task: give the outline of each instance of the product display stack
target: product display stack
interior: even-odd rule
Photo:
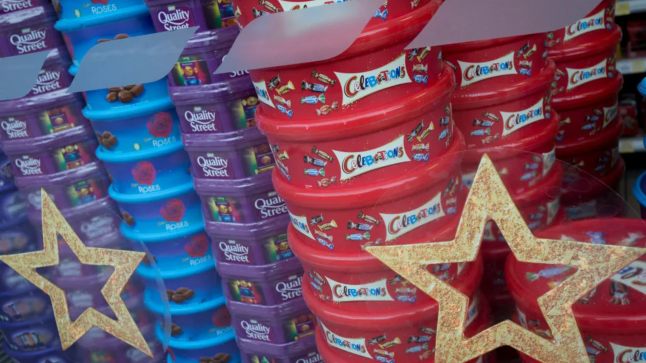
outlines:
[[[365,247],[448,240],[453,237],[467,190],[462,184],[461,161],[465,140],[452,123],[451,94],[454,85],[453,71],[443,63],[440,48],[404,49],[439,8],[439,0],[408,3],[393,3],[381,8],[352,46],[342,54],[326,61],[250,71],[260,103],[256,113],[256,122],[267,138],[276,163],[272,177],[275,190],[285,201],[292,221],[287,233],[290,246],[303,265],[303,278],[297,269],[267,274],[269,282],[259,281],[239,288],[241,296],[250,295],[250,301],[287,301],[295,298],[301,285],[306,304],[317,318],[280,311],[281,316],[292,319],[295,332],[273,336],[305,334],[315,326],[319,359],[310,358],[314,345],[307,339],[281,345],[267,360],[290,362],[352,362],[433,361],[438,304],[365,251]],[[473,263],[433,265],[427,268],[472,298],[466,330],[471,335],[489,326],[491,318],[486,302],[477,292],[482,273],[482,260]],[[239,21],[243,27],[256,14],[280,11],[270,2],[239,1],[234,6],[241,9]],[[263,325],[249,325],[249,329],[264,329]]]
[[[556,64],[556,76],[553,86],[553,106],[561,116],[560,127],[556,138],[557,144],[556,154],[559,159],[578,167],[604,183],[581,183],[575,175],[566,175],[564,180],[562,202],[567,215],[571,220],[594,217],[601,205],[614,204],[608,200],[614,196],[606,191],[605,184],[617,189],[624,172],[625,166],[618,150],[619,137],[622,133],[623,123],[617,115],[618,95],[623,83],[623,77],[616,69],[617,48],[622,36],[620,27],[614,24],[615,8],[615,0],[604,0],[585,18],[566,28],[548,34],[548,55]]]

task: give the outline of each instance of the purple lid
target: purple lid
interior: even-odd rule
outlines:
[[[183,86],[169,87],[169,93],[174,105],[187,105],[211,103],[226,101],[241,97],[240,93],[247,93],[254,90],[253,84],[249,76],[245,77],[235,77],[229,80],[223,82],[187,87]]]
[[[20,139],[3,141],[3,150],[9,155],[13,155],[25,153],[32,153],[41,150],[46,150],[55,148],[61,145],[71,144],[85,140],[90,139],[94,140],[94,133],[91,127],[86,125],[81,125],[57,133],[30,139]]]
[[[225,224],[209,221],[205,221],[205,228],[208,235],[210,236],[234,238],[253,239],[259,240],[267,237],[271,237],[280,234],[285,233],[290,222],[290,218],[288,214],[254,223],[242,224],[231,223]]]
[[[276,357],[295,357],[306,353],[311,350],[316,348],[315,334],[308,337],[284,344],[277,344],[238,338],[238,345],[241,350],[248,354],[269,355]]]
[[[283,260],[277,262],[265,265],[244,265],[222,262],[218,262],[216,267],[219,274],[225,278],[241,278],[253,281],[264,280],[266,281],[279,279],[279,277],[293,275],[303,271],[301,263],[298,259],[294,258]]]
[[[33,8],[27,9],[20,11],[3,15],[0,15],[0,31],[6,31],[11,29],[28,27],[45,22],[49,22],[53,24],[57,19],[55,13],[50,6],[40,6]]]
[[[227,301],[227,308],[232,315],[241,315],[263,317],[269,317],[278,320],[290,317],[304,310],[309,311],[304,299],[300,298],[276,305],[272,305],[268,306],[264,305],[252,304],[234,301]]]
[[[25,97],[15,100],[0,102],[0,114],[5,114],[9,113],[16,114],[27,114],[36,112],[40,110],[46,110],[59,105],[63,105],[75,102],[83,102],[83,99],[80,93],[67,93],[67,88],[31,97]],[[47,59],[48,61],[55,62],[56,60],[52,59],[50,54]]]
[[[66,220],[69,222],[77,220],[77,218],[90,216],[94,214],[98,211],[111,211],[116,215],[116,211],[117,211],[115,202],[110,197],[104,197],[104,198],[64,210],[62,213]],[[42,230],[42,213],[36,213],[36,227]],[[80,231],[74,231],[78,234]],[[31,220],[32,224],[35,221]],[[119,215],[118,218],[122,218]]]
[[[51,50],[46,59],[43,65],[43,68],[49,67],[57,64],[68,65],[64,68],[68,68],[72,63],[68,52],[65,46],[60,46]]]
[[[194,187],[197,193],[201,195],[208,193],[216,193],[225,194],[222,196],[240,196],[251,195],[255,192],[269,190],[273,190],[273,185],[271,175],[271,173],[264,173],[241,179],[212,179],[194,178]]]
[[[107,177],[105,170],[101,162],[97,161],[76,168],[52,174],[37,175],[24,177],[16,176],[15,179],[15,183],[17,187],[22,189],[32,187],[36,187],[50,185],[58,185],[65,186],[70,184],[78,179],[80,181],[87,179],[92,175],[105,175]]]
[[[226,133],[208,134],[182,134],[183,143],[187,151],[225,151],[238,150],[253,146],[267,141],[266,137],[260,133],[256,127],[252,127]]]
[[[239,27],[229,26],[230,27],[221,28],[195,34],[188,42],[181,55],[188,55],[198,53],[207,53],[212,51],[223,50],[227,53],[233,44],[240,31]],[[177,1],[159,0],[159,4],[166,2],[175,2]]]

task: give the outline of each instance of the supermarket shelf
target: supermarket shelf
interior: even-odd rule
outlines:
[[[616,67],[618,71],[624,75],[646,73],[646,58],[627,58],[625,59],[617,60]]]
[[[641,13],[646,12],[646,0],[625,0],[623,1],[617,1],[615,10],[617,16],[623,16],[637,13]]]
[[[646,148],[644,144],[644,134],[631,137],[621,138],[619,141],[619,152],[625,154],[646,152]]]

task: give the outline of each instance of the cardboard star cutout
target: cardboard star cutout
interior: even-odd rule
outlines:
[[[146,341],[134,321],[120,295],[137,267],[145,256],[145,252],[138,252],[86,247],[57,208],[45,190],[41,189],[44,250],[36,252],[4,256],[0,256],[1,260],[25,278],[49,295],[52,302],[54,314],[63,350],[71,346],[93,327],[97,327],[130,345],[152,358],[153,355]],[[61,235],[82,264],[112,266],[115,270],[101,291],[106,301],[115,314],[116,321],[92,308],[85,310],[76,321],[71,321],[65,291],[43,277],[35,269],[58,265],[60,261],[57,235]]]
[[[646,249],[593,244],[573,241],[542,239],[534,237],[518,210],[488,156],[484,155],[470,191],[455,237],[453,241],[400,246],[368,247],[367,251],[436,300],[439,306],[435,363],[463,363],[502,346],[510,346],[542,362],[549,363],[590,363],[572,311],[572,305],[596,286],[645,253]],[[517,259],[523,262],[575,266],[579,271],[538,299],[538,303],[553,334],[553,340],[545,339],[510,321],[500,323],[471,338],[465,338],[464,331],[469,298],[427,271],[425,267],[430,264],[456,263],[474,261],[477,257],[486,223],[490,220],[495,221]]]

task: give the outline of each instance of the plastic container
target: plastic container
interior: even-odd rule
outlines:
[[[636,351],[642,348],[645,333],[640,316],[646,303],[646,297],[643,293],[643,268],[646,264],[643,257],[601,283],[572,306],[578,327],[589,355],[597,363],[629,362],[632,357],[639,357],[635,361],[641,359]],[[507,263],[507,282],[518,307],[517,321],[527,329],[531,330],[544,337],[551,337],[551,333],[535,300],[574,273],[577,269],[562,265],[552,265],[521,263],[514,258],[510,258]],[[566,224],[542,232],[537,237],[561,239],[564,234],[574,240],[613,245],[635,246],[644,247],[646,226],[641,219],[593,219]]]
[[[157,32],[171,31],[198,26],[197,33],[204,32],[208,29],[200,0],[146,0],[146,5],[148,6]]]
[[[207,223],[207,231],[211,237],[213,254],[218,263],[225,262],[233,264],[254,265],[265,265],[295,257],[288,242],[286,233],[289,222],[289,216],[285,215],[274,219],[261,221],[256,223],[236,225],[232,229],[230,224],[220,229],[219,224]]]
[[[611,0],[602,0],[586,17],[565,28],[557,30],[548,34],[548,56],[552,56],[551,52],[560,52],[569,47],[577,46],[579,44],[597,40],[608,32],[613,30],[615,19],[615,2]]]
[[[388,22],[367,28],[344,53],[338,56],[324,61],[249,71],[261,103],[260,107],[267,116],[279,120],[288,125],[295,121],[306,121],[310,123],[326,122],[328,117],[363,117],[377,108],[400,103],[426,88],[434,84],[441,75],[443,66],[440,47],[411,50],[404,50],[410,41],[436,12],[440,1],[434,0],[414,11]],[[363,77],[365,85],[359,80]]]
[[[541,33],[535,34],[462,43],[444,46],[442,55],[446,63],[456,72],[457,88],[454,94],[458,99],[491,91],[492,87],[503,89],[509,88],[530,78],[538,76],[547,65],[546,33]]]
[[[139,362],[154,363],[161,363],[165,362],[164,357],[166,353],[164,348],[158,339],[153,338],[154,326],[149,323],[142,324],[137,323],[154,356],[153,360],[137,349],[115,337],[107,334],[97,328],[93,328],[77,343],[77,362],[88,363],[117,362],[122,363],[135,363]]]
[[[317,124],[296,119],[287,125],[261,107],[256,113],[256,120],[260,128],[268,138],[280,173],[279,179],[290,182],[294,186],[328,191],[362,186],[366,187],[389,181],[396,175],[406,174],[426,166],[429,161],[455,149],[450,145],[455,135],[451,121],[450,95],[453,84],[451,69],[445,67],[438,82],[407,96],[406,100],[378,106],[359,115],[334,114]]]
[[[178,185],[182,185],[191,182],[190,163],[188,155],[184,150],[180,142],[175,142],[159,148],[136,152],[120,153],[109,152],[103,147],[96,149],[96,155],[104,164],[109,173],[113,176],[113,183],[111,189],[121,194],[133,195],[146,195],[150,193],[170,190]]]
[[[23,218],[11,220],[0,224],[0,255],[28,252],[35,250],[37,242],[33,227],[27,223],[27,218],[23,217]]]
[[[230,328],[230,331],[222,335],[205,340],[193,341],[189,341],[179,340],[171,337],[169,341],[169,352],[167,362],[172,363],[193,363],[198,361],[203,358],[213,358],[218,357],[222,362],[235,363],[240,362],[240,353],[236,343],[234,330]]]
[[[41,6],[48,4],[46,1],[26,0],[12,1],[14,0],[2,0],[0,3],[0,14],[6,14],[14,12]]]
[[[341,310],[348,314],[363,314],[369,311],[373,313],[387,311],[412,312],[435,301],[429,296],[414,286],[405,283],[399,275],[383,265],[379,260],[368,254],[338,255],[333,253],[317,251],[311,247],[290,227],[287,235],[294,251],[303,264],[305,285],[314,293],[318,306]],[[480,275],[482,271],[482,259],[472,263],[428,265],[427,270],[445,281],[450,281],[454,285],[473,280],[475,275]],[[442,229],[431,241],[447,241],[454,238],[457,224]]]
[[[202,224],[202,217],[199,197],[195,194],[192,183],[187,183],[162,191],[145,195],[123,194],[115,191],[113,185],[109,189],[109,196],[118,203],[125,221],[126,227],[137,233],[152,235],[166,234],[170,232],[183,230],[193,226]]]
[[[3,339],[2,344],[2,348],[5,353],[16,361],[23,363],[39,363],[44,362],[69,363],[74,363],[67,359],[60,348],[48,348],[40,350],[27,352],[16,351],[11,349]]]
[[[238,345],[240,349],[242,357],[242,363],[258,363],[269,362],[292,363],[324,363],[317,349],[314,334],[308,337],[284,344],[275,344],[251,340],[242,338],[238,338]]]
[[[228,80],[235,77],[243,77],[251,87],[249,77],[245,71],[229,74],[214,74],[229,51],[239,32],[238,27],[229,27],[224,29],[198,33],[190,39],[168,76],[168,84],[173,87],[205,85]],[[173,12],[180,14],[190,14],[185,7],[174,4],[161,6],[156,9],[165,8],[161,10],[151,10],[152,12],[159,11],[158,16],[162,13],[166,14],[166,7],[173,8]],[[186,0],[179,3],[195,3],[200,6],[200,0]],[[161,23],[154,17],[158,32],[165,30],[159,28]],[[177,2],[173,0],[160,0],[166,3]]]
[[[39,6],[10,14],[0,15],[0,56],[4,57],[8,57],[44,51],[56,48],[64,45],[63,41],[58,33],[54,28],[54,23],[56,20],[56,16],[54,12],[48,4],[41,4],[44,6]],[[3,3],[3,9],[6,2],[6,0]]]
[[[514,83],[500,82],[500,87],[489,85],[485,91],[472,92],[468,87],[452,97],[453,117],[456,125],[464,135],[468,149],[476,149],[498,147],[503,147],[509,143],[520,143],[523,139],[527,139],[536,134],[544,133],[545,129],[551,129],[553,112],[551,104],[551,83],[554,77],[554,63],[548,60],[548,66],[532,77]]]
[[[559,159],[574,165],[598,178],[604,177],[613,170],[619,157],[619,151],[618,146],[619,142],[619,138],[623,129],[623,124],[619,122],[615,122],[604,131],[582,141],[572,142],[565,144],[558,144],[556,148],[556,155]]]
[[[36,176],[20,177],[16,178],[16,183],[25,199],[29,204],[29,214],[41,214],[41,189],[45,189],[58,208],[62,210],[79,206],[85,204],[107,197],[107,191],[110,184],[110,180],[103,167],[100,163],[95,162],[70,170],[53,174]]]
[[[310,0],[304,1],[278,0],[265,1],[260,4],[256,1],[248,0],[240,0],[235,2],[237,20],[242,28],[255,19],[263,15],[279,12],[284,12],[336,3],[333,1]],[[392,22],[400,17],[414,13],[424,6],[429,3],[429,0],[416,0],[409,3],[394,2],[391,4],[381,6],[370,21],[368,22],[366,32],[378,27],[385,23]]]
[[[205,134],[230,132],[256,126],[254,114],[259,101],[251,84],[246,78],[242,77],[203,86],[186,88],[182,87],[170,87],[170,94],[180,119],[180,127],[183,134]]]
[[[11,290],[0,293],[0,306],[2,310],[0,312],[0,321],[5,322],[17,322],[32,319],[39,316],[44,316],[52,314],[52,309],[50,300],[48,295],[39,290],[34,288],[29,291],[21,292],[16,292]]]
[[[33,139],[45,136],[55,135],[78,126],[89,125],[88,120],[81,114],[81,110],[84,106],[83,101],[80,95],[66,93],[67,89],[60,90],[32,97],[28,97],[0,103],[0,138],[3,143],[12,140],[24,140]]]
[[[246,266],[221,262],[217,264],[217,269],[222,279],[225,296],[229,302],[240,302],[248,304],[268,306],[276,305],[301,298],[302,294],[301,289],[303,269],[300,262],[296,259],[290,259],[263,266]]]
[[[59,46],[50,52],[47,57],[39,74],[35,84],[26,96],[31,97],[45,94],[59,90],[68,88],[71,84],[73,78],[68,70],[71,64],[68,52],[64,46]]]
[[[11,225],[20,221],[23,221],[27,215],[27,211],[28,207],[27,202],[17,190],[15,190],[0,194],[0,226]]]
[[[46,175],[77,168],[97,160],[94,154],[97,144],[96,140],[93,136],[91,126],[79,126],[58,133],[31,139],[8,140],[2,142],[3,149],[12,161],[14,174],[19,177]]]
[[[638,178],[633,187],[633,194],[640,204],[641,214],[643,219],[646,219],[646,173],[642,173]]]
[[[255,341],[264,342],[275,344],[283,344],[295,341],[300,341],[314,335],[316,324],[316,317],[311,313],[302,299],[297,299],[288,302],[273,306],[251,305],[240,302],[231,301],[228,305],[233,318],[233,325],[239,338]]]
[[[284,201],[274,190],[269,172],[256,176],[234,181],[219,181],[200,179],[195,179],[194,183],[196,192],[200,195],[202,202],[202,210],[205,220],[212,222],[213,226],[231,223],[239,225],[239,228],[245,228],[239,224],[255,223],[260,221],[276,219],[288,213],[287,207]]]
[[[275,160],[266,138],[255,128],[249,128],[228,133],[218,134],[184,134],[182,138],[186,150],[189,154],[195,179],[240,179],[273,171]]]
[[[574,46],[564,48],[560,50],[550,49],[550,57],[557,65],[555,84],[553,92],[554,100],[553,106],[559,111],[559,104],[562,100],[577,99],[582,95],[591,91],[603,89],[609,81],[617,77],[619,73],[616,69],[616,58],[617,46],[620,41],[622,33],[620,27],[615,26],[613,30],[593,39]]]
[[[318,189],[296,187],[287,183],[279,174],[274,173],[273,180],[274,186],[279,195],[285,200],[295,229],[304,236],[307,243],[322,251],[331,251],[338,254],[361,253],[365,246],[384,244],[400,244],[415,243],[435,237],[438,229],[451,224],[459,219],[458,208],[467,194],[461,180],[460,162],[462,155],[455,153],[464,149],[462,138],[457,131],[457,137],[445,156],[432,160],[423,167],[386,182],[371,184],[370,186],[358,185],[352,188],[346,188],[341,192],[333,191],[323,193]]]
[[[134,7],[141,7],[145,3],[141,0],[122,0],[100,1],[86,3],[82,0],[61,0],[57,1],[60,5],[56,7],[59,18],[63,24],[70,22],[77,18],[81,18],[85,19],[92,18],[110,17],[117,16],[126,9],[129,10]]]
[[[103,314],[115,318],[113,311],[110,308],[101,291],[104,287],[114,271],[112,267],[104,270],[95,269],[94,274],[77,276],[62,276],[52,277],[52,282],[63,290],[66,296],[70,317],[75,320],[85,311],[90,308],[95,308]],[[142,300],[138,284],[129,283],[120,294],[121,297],[129,308],[140,305]]]
[[[5,344],[10,350],[24,352],[43,350],[54,347],[60,347],[57,329],[53,314],[36,317],[34,319],[17,322],[0,322],[0,331],[3,331]]]

